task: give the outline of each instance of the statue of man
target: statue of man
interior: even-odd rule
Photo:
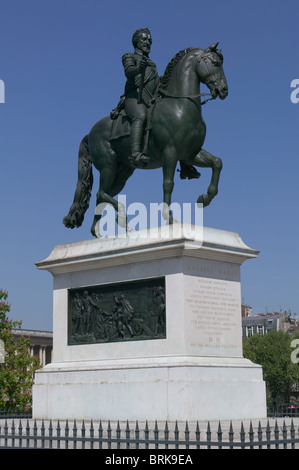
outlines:
[[[149,58],[152,42],[152,37],[148,28],[140,28],[133,34],[132,41],[134,48],[134,53],[123,54],[122,61],[127,81],[125,87],[125,110],[127,115],[131,121],[131,153],[130,160],[134,166],[146,166],[150,159],[148,156],[143,153],[141,147],[146,124],[148,107],[155,95],[159,82],[159,78],[156,64]],[[184,162],[180,162],[181,169],[180,171],[182,179],[189,178],[199,178],[200,174],[193,166],[188,165]]]
[[[125,74],[127,79],[125,87],[125,110],[127,115],[131,121],[131,153],[130,160],[134,166],[146,166],[150,159],[147,155],[142,152],[142,142],[147,119],[148,108],[155,95],[158,86],[159,80],[156,64],[149,58],[152,42],[152,37],[148,28],[140,28],[133,34],[132,41],[134,48],[134,53],[127,53],[123,55],[122,60]],[[194,167],[186,164],[180,161],[181,170],[180,171],[182,179],[189,178],[199,178],[200,175]]]
[[[125,111],[131,121],[131,162],[136,166],[145,164],[149,161],[149,157],[144,154],[141,149],[142,141],[147,118],[147,110],[157,88],[159,79],[157,69],[155,63],[149,59],[149,54],[151,49],[152,39],[150,31],[146,28],[141,28],[135,32],[132,38],[132,42],[135,49],[133,53],[127,53],[123,55],[122,60],[124,70],[127,80],[125,87]]]

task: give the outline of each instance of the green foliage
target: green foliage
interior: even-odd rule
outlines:
[[[291,360],[291,354],[293,350],[291,343],[294,338],[291,338],[287,332],[277,331],[271,330],[264,337],[257,334],[243,341],[243,352],[244,356],[253,362],[262,366],[264,379],[267,385],[268,399],[268,405],[278,405],[278,399],[280,396],[289,397],[292,386],[299,381],[299,364],[294,364]]]
[[[4,342],[5,354],[5,362],[0,365],[0,410],[3,411],[11,409],[17,409],[22,412],[26,407],[30,407],[32,402],[32,396],[31,394],[35,370],[41,366],[38,360],[30,356],[29,348],[30,340],[21,335],[18,340],[14,340],[12,330],[21,328],[21,322],[10,320],[7,315],[10,311],[10,306],[7,302],[8,293],[0,289],[0,339]]]

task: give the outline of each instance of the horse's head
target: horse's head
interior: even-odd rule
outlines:
[[[225,75],[223,69],[223,57],[221,51],[217,49],[218,43],[216,43],[203,50],[203,54],[201,55],[200,59],[197,63],[197,73],[199,78],[201,82],[207,85],[210,90],[213,99],[219,96],[222,100],[226,98],[228,94],[228,87]]]

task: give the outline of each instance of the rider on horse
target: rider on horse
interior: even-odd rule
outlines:
[[[130,161],[135,166],[146,166],[150,159],[142,150],[142,142],[148,114],[148,110],[158,88],[159,80],[157,69],[155,63],[149,59],[149,54],[151,49],[152,39],[150,31],[146,28],[141,28],[136,31],[132,38],[132,42],[135,49],[133,53],[127,53],[123,55],[122,60],[124,70],[127,80],[125,87],[124,103],[125,111],[131,122],[131,129],[130,133],[131,145],[131,150]],[[195,168],[184,163],[180,162],[181,166],[181,178],[198,178],[200,175]]]

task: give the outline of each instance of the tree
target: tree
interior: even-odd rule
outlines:
[[[287,332],[270,330],[264,337],[257,334],[243,341],[243,352],[244,356],[253,362],[261,365],[263,369],[263,376],[267,386],[268,404],[277,406],[279,398],[282,395],[289,400],[291,388],[295,383],[299,381],[299,366],[291,361],[291,354],[293,350],[291,343],[292,339]]]
[[[7,315],[10,311],[10,306],[7,302],[8,293],[0,289],[0,339],[4,342],[5,354],[4,363],[0,363],[0,410],[4,411],[13,409],[17,409],[22,412],[27,406],[30,407],[32,403],[32,386],[36,369],[40,367],[39,360],[30,356],[29,348],[30,340],[21,335],[18,340],[14,340],[12,329],[20,329],[22,322],[9,319]]]

